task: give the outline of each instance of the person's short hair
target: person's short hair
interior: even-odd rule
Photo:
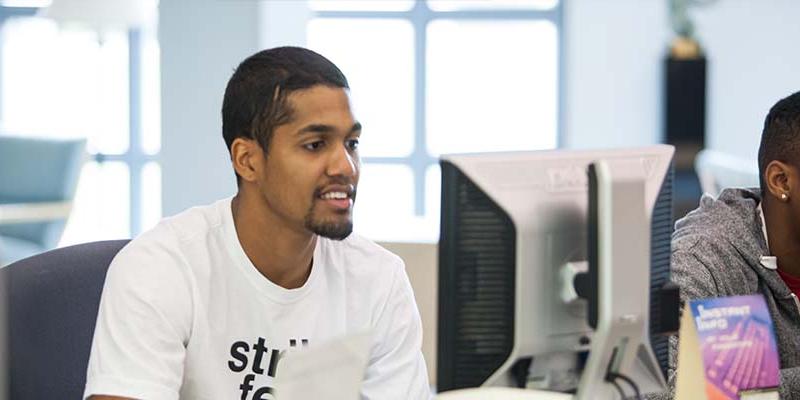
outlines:
[[[767,165],[772,161],[776,160],[800,167],[800,129],[800,91],[780,100],[771,108],[765,120],[758,155],[758,161],[760,185],[762,193],[767,191],[764,175]]]
[[[295,91],[321,85],[349,89],[349,85],[346,78],[339,68],[326,58],[315,52],[301,47],[280,47],[261,51],[245,59],[235,70],[226,87],[222,108],[222,128],[224,140],[229,151],[234,140],[241,137],[257,141],[267,155],[270,141],[275,129],[291,120],[292,111],[287,102],[288,95]]]

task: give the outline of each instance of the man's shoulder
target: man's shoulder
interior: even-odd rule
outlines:
[[[222,224],[218,209],[219,204],[215,203],[207,206],[193,207],[175,215],[163,219],[155,226],[135,238],[118,253],[111,265],[134,263],[139,268],[144,268],[144,265],[157,265],[160,269],[172,264],[182,264],[185,258],[191,251],[191,243],[200,240],[219,229]]]
[[[674,236],[672,242],[672,264],[681,264],[683,260],[695,260],[702,263],[712,270],[717,268],[728,269],[734,265],[747,266],[747,261],[743,255],[743,251],[752,251],[750,246],[744,246],[742,237],[750,234],[746,232],[738,232],[738,237],[730,238],[731,232],[723,228],[711,225],[704,229],[697,229]]]
[[[684,233],[679,236],[674,236],[672,242],[672,252],[675,253],[677,252],[689,254],[703,254],[710,251],[733,250],[734,246],[716,231],[712,229],[707,230],[699,230]]]
[[[210,232],[215,231],[222,227],[225,221],[223,217],[222,213],[226,206],[230,208],[230,199],[223,199],[211,204],[192,207],[172,216],[163,219],[159,223],[153,230],[157,233],[172,235],[177,241],[190,241],[206,235]]]
[[[758,246],[759,237],[761,233],[757,208],[759,200],[755,192],[745,189],[727,189],[717,198],[705,195],[701,198],[699,207],[677,221],[672,239],[673,251],[683,251],[702,250],[709,247],[721,249]]]

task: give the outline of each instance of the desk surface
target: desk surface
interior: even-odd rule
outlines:
[[[474,389],[469,389],[450,391],[442,393],[435,397],[435,400],[572,400],[573,396],[568,394],[546,391],[506,388],[476,388]]]
[[[9,224],[39,222],[43,222],[64,219],[68,217],[72,206],[72,202],[42,202],[40,203],[26,203],[0,204],[0,224]]]

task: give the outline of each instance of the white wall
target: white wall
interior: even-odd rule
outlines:
[[[660,141],[661,111],[659,97],[661,92],[659,70],[669,34],[666,17],[666,0],[564,0],[565,65],[563,69],[566,81],[563,146],[577,148],[619,147],[651,144]]]
[[[720,0],[710,7],[699,9],[695,14],[699,37],[707,52],[710,62],[709,66],[707,126],[709,147],[755,160],[764,119],[770,107],[780,99],[800,89],[800,54],[797,43],[800,38],[800,25],[796,19],[800,14],[800,2],[796,0]]]
[[[280,1],[160,0],[159,38],[161,46],[162,120],[163,214],[169,216],[195,205],[206,204],[236,193],[235,177],[222,136],[221,106],[226,84],[237,65],[250,55],[264,48],[282,45],[303,45],[305,41],[305,21],[311,13],[303,1]]]
[[[270,48],[280,46],[304,46],[306,42],[306,27],[307,21],[313,16],[312,12],[305,1],[271,1],[267,0],[260,3],[259,41],[262,48]]]
[[[671,37],[668,22],[667,0],[565,0],[566,68],[565,147],[603,147],[640,145],[658,142],[662,135],[662,59]],[[793,51],[800,36],[800,25],[793,16],[800,15],[800,2],[793,0],[720,0],[709,6],[692,10],[698,36],[706,51],[709,62],[708,73],[707,143],[710,147],[744,157],[755,158],[763,120],[770,106],[779,99],[800,89],[800,52]]]
[[[163,215],[170,216],[191,206],[209,203],[235,193],[235,178],[221,132],[221,105],[226,83],[238,63],[258,49],[258,3],[254,1],[182,0],[160,0],[159,37],[161,47],[162,147],[161,155],[163,176]]]

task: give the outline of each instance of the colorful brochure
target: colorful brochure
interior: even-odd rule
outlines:
[[[715,400],[745,400],[778,399],[779,374],[780,368],[773,325],[763,297],[758,295],[703,299],[690,301],[683,313],[680,332],[676,393],[676,400],[700,399]]]

